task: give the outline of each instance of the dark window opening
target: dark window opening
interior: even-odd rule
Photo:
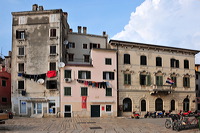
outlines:
[[[50,29],[50,37],[56,37],[56,29]]]
[[[140,64],[143,65],[147,65],[147,61],[146,56],[145,57],[144,55],[140,57]]]
[[[128,54],[124,54],[124,64],[130,64],[130,55]]]
[[[103,72],[103,80],[114,80],[114,72]]]
[[[87,93],[88,89],[87,87],[81,87],[81,96],[87,96],[88,95],[88,91]]]
[[[50,70],[56,70],[56,63],[54,62],[50,62]]]
[[[18,65],[19,69],[18,67],[19,71],[20,72],[24,72],[24,63],[19,63]]]
[[[95,48],[100,48],[100,44],[92,43],[90,43],[90,49]]]
[[[112,65],[112,61],[111,58],[106,58],[105,60],[105,64],[108,65]]]
[[[5,87],[6,87],[6,80],[2,80],[2,86]]]
[[[184,60],[184,67],[185,69],[189,69],[189,61],[188,60]]]
[[[18,89],[24,89],[24,81],[18,81]]]
[[[78,71],[78,78],[81,79],[91,79],[91,72],[89,71]]]
[[[16,39],[25,39],[25,31],[16,31]]]
[[[71,78],[71,70],[65,70],[64,77],[67,78]]]
[[[49,89],[57,89],[57,81],[55,80],[48,80],[46,83],[46,88]]]
[[[71,87],[64,87],[64,96],[71,96]]]
[[[90,55],[84,55],[84,62],[89,62],[90,58]]]
[[[156,57],[156,66],[162,66],[162,58],[160,57]]]
[[[68,54],[68,61],[74,61],[74,54]]]
[[[83,49],[87,49],[87,44],[83,44]]]
[[[106,88],[106,96],[112,96],[112,88]]]
[[[146,102],[147,101],[143,100],[141,102],[141,111],[146,111]]]
[[[50,46],[50,54],[56,54],[56,46]]]
[[[123,101],[123,112],[131,112],[132,110],[132,102],[130,98],[125,98]]]
[[[23,56],[24,54],[24,47],[19,47],[19,52],[18,50],[19,53],[18,54]]]

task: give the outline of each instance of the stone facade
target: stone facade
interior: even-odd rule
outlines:
[[[160,111],[164,110],[167,111],[171,110],[177,113],[180,110],[186,111],[190,110],[194,111],[196,109],[195,98],[195,69],[194,71],[195,63],[195,55],[200,51],[170,47],[161,46],[131,42],[112,40],[110,40],[110,44],[112,49],[118,49],[118,79],[119,83],[118,87],[119,91],[119,105],[120,109],[119,114],[124,116],[128,116],[134,111],[140,112],[143,116],[147,111],[153,112],[154,111]],[[168,77],[172,81],[174,80],[175,84],[173,85],[166,83]],[[126,83],[128,79],[130,82]]]

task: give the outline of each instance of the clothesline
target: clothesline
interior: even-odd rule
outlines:
[[[77,79],[78,84],[79,83],[82,83],[87,86],[90,86],[100,88],[104,88],[104,89],[112,86],[110,84],[109,82],[103,82],[105,81],[101,82],[89,81],[81,80]]]

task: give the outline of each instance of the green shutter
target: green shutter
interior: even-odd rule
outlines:
[[[151,84],[151,75],[147,75],[147,85],[150,86]]]
[[[78,71],[78,78],[81,79],[82,79],[82,71]]]

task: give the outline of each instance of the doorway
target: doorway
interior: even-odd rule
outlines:
[[[100,105],[91,105],[91,117],[100,117]]]

